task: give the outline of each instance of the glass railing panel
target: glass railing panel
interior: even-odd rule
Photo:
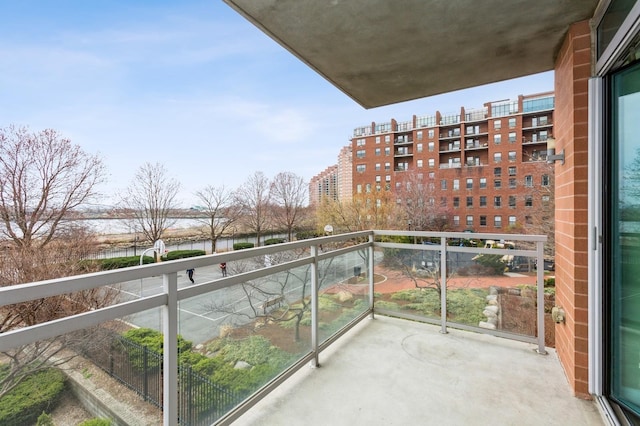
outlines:
[[[355,251],[320,261],[318,265],[319,281],[319,298],[318,302],[319,310],[319,322],[318,326],[319,342],[324,342],[339,330],[368,309],[369,303],[369,296],[368,249]]]

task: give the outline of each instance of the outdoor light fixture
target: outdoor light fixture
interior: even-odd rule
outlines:
[[[565,162],[565,153],[564,148],[560,153],[556,155],[555,152],[555,138],[551,137],[547,137],[547,163],[552,164],[556,161],[560,161],[563,166]]]

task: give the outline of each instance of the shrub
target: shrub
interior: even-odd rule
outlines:
[[[555,277],[552,277],[544,279],[544,287],[555,287]]]
[[[38,418],[43,412],[51,410],[57,403],[65,387],[65,377],[61,371],[53,368],[47,368],[47,369],[39,371],[28,377],[0,399],[0,424],[10,426],[14,425],[35,424]]]
[[[286,242],[286,239],[282,238],[271,238],[264,241],[264,246],[269,245],[278,244]]]
[[[296,239],[299,240],[315,238],[322,236],[322,234],[314,231],[300,231],[296,233]]]
[[[50,415],[43,411],[41,415],[37,418],[36,426],[55,426],[52,419]]]
[[[239,242],[233,244],[233,249],[236,250],[240,250],[244,249],[253,248],[254,246],[254,244],[249,242]]]
[[[113,258],[103,259],[99,261],[101,270],[109,270],[122,268],[136,266],[140,265],[140,256],[129,256],[127,257],[117,257]],[[154,258],[149,256],[143,256],[143,264],[155,263]]]
[[[498,254],[480,254],[475,259],[477,263],[485,267],[489,268],[493,271],[495,275],[503,275],[505,268],[505,262],[503,262],[503,256]]]
[[[110,426],[112,422],[108,419],[98,418],[94,418],[92,419],[86,420],[78,424],[80,425],[77,426]]]
[[[203,250],[176,250],[166,253],[163,259],[168,261],[171,260],[201,256],[207,253]]]
[[[145,347],[150,351],[159,355],[163,355],[163,334],[155,330],[147,328],[133,328],[122,334],[127,341],[132,342],[140,346]],[[179,362],[184,362],[183,359],[188,359],[192,354],[191,350],[192,346],[192,342],[185,340],[182,336],[178,335],[178,344]],[[129,349],[128,353],[131,364],[138,370],[142,370],[144,361],[139,351]],[[147,368],[159,367],[161,363],[161,357],[152,357],[147,359]]]

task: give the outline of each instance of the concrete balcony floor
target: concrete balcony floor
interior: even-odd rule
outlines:
[[[599,425],[605,424],[594,402],[573,397],[554,349],[546,355],[538,355],[534,345],[491,336],[450,329],[448,334],[440,334],[440,327],[377,315],[374,320],[366,319],[320,355],[321,368],[304,368],[237,420],[233,425],[285,425],[289,424],[322,425]]]

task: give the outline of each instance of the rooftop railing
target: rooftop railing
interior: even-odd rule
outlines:
[[[159,371],[162,390],[159,396],[164,424],[229,424],[305,364],[319,365],[319,353],[363,319],[376,313],[439,324],[443,333],[454,327],[537,344],[539,353],[545,353],[545,300],[543,268],[534,268],[544,264],[544,236],[500,234],[446,233],[402,231],[362,231],[155,264],[0,288],[0,305],[6,313],[22,304],[94,289],[115,295],[111,305],[31,326],[13,329],[0,334],[0,352],[12,356],[8,367],[14,370],[61,359],[61,354],[73,354],[64,360],[66,369],[73,369],[72,356],[92,358],[87,354],[108,352],[110,374],[117,370],[115,363],[128,363],[129,371]],[[132,345],[114,345],[112,336],[137,328],[151,328],[162,333],[163,346],[161,362],[135,357],[124,348]],[[221,364],[236,363],[231,375],[246,375],[230,384],[206,368],[208,360],[235,351],[252,357],[237,359],[230,355]],[[191,285],[184,270],[194,268],[196,283]],[[222,274],[219,264],[226,263],[228,274]],[[251,352],[240,348],[243,344],[253,344]],[[276,339],[280,334],[288,334],[288,340]],[[198,368],[187,363],[198,359]],[[203,376],[194,380],[192,370]],[[194,345],[184,345],[178,336]]]

